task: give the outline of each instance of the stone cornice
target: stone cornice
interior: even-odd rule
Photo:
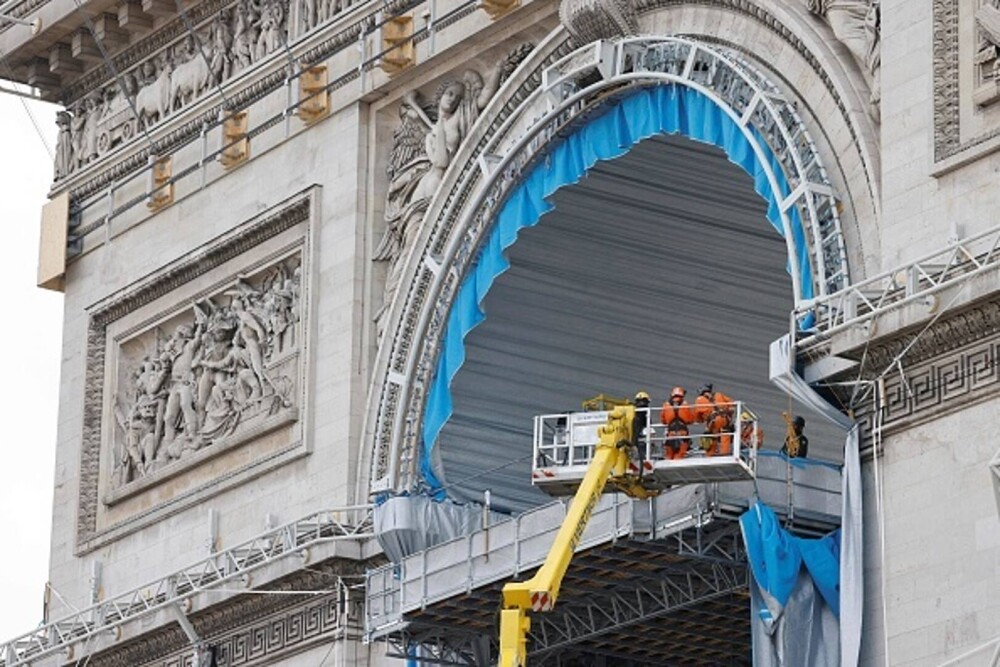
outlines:
[[[879,375],[905,351],[899,360],[905,369],[942,357],[956,350],[1000,334],[1000,297],[977,304],[950,315],[945,315],[928,326],[913,327],[886,340],[870,345],[867,350],[858,351],[853,356],[864,354],[866,362],[863,377],[871,379]]]

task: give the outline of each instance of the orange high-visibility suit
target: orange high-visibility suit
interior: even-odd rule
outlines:
[[[704,392],[696,398],[695,413],[696,421],[706,424],[706,433],[709,437],[704,439],[704,449],[707,456],[728,455],[732,454],[733,426],[733,414],[735,407],[735,401],[721,392],[716,392],[710,396],[708,392]]]
[[[691,444],[690,439],[683,436],[690,436],[689,426],[695,421],[695,413],[691,406],[683,401],[683,397],[675,396],[668,401],[664,403],[661,412],[661,421],[666,427],[665,431],[666,439],[664,443],[664,457],[671,460],[684,458],[688,452]]]

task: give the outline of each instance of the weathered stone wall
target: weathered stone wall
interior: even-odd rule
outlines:
[[[53,584],[67,599],[85,603],[91,561],[103,562],[103,591],[118,592],[157,578],[209,553],[208,509],[219,513],[218,547],[235,544],[264,530],[266,520],[288,522],[319,508],[345,505],[352,500],[359,412],[364,396],[363,376],[357,372],[362,312],[357,307],[365,266],[358,250],[365,236],[357,196],[365,177],[361,109],[351,106],[276,150],[257,157],[252,168],[233,171],[211,188],[180,201],[147,221],[115,235],[71,265],[66,294],[66,325],[51,576]],[[112,447],[99,444],[118,427],[110,400],[95,400],[94,391],[113,390],[112,382],[94,377],[93,357],[116,345],[112,337],[94,341],[95,314],[107,309],[107,301],[140,293],[143,286],[171,275],[175,284],[160,285],[148,306],[125,313],[120,323],[146,313],[155,319],[160,312],[191,312],[191,303],[210,296],[219,307],[233,297],[224,293],[235,275],[248,277],[277,252],[303,253],[303,327],[300,407],[292,428],[274,430],[149,487],[123,512],[105,502],[114,486]],[[235,247],[217,257],[212,251],[249,224],[252,229]],[[97,517],[85,516],[88,507],[94,507]]]
[[[963,238],[997,224],[989,212],[995,209],[1000,195],[994,186],[997,164],[996,139],[992,137],[1000,127],[995,109],[980,107],[974,102],[974,46],[977,42],[974,14],[977,2],[953,0],[929,2],[884,2],[882,145],[885,183],[883,213],[883,264],[885,269],[941,248],[953,234]]]
[[[882,664],[885,641],[882,604],[885,608],[890,664],[911,666],[937,665],[989,641],[1000,633],[1000,606],[994,593],[1000,588],[1000,570],[996,567],[1000,552],[1000,526],[986,462],[996,454],[997,442],[991,424],[1000,404],[995,397],[885,439],[885,452],[879,471],[882,494],[882,517],[876,515],[875,466],[870,464],[867,476],[866,542],[868,546],[866,628],[862,664]],[[885,560],[878,558],[879,528],[884,526]],[[880,595],[882,576],[886,586]]]

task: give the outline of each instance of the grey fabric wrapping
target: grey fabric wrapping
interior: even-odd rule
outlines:
[[[838,636],[838,622],[831,609],[823,601],[807,572],[801,569],[791,596],[783,608],[751,578],[753,663],[755,667],[838,667],[841,663]],[[759,613],[763,608],[767,610],[764,614]]]
[[[862,487],[859,454],[859,427],[821,396],[794,370],[790,336],[786,335],[770,344],[770,380],[786,391],[797,401],[833,423],[848,431],[845,441],[842,481],[842,523],[840,573],[840,667],[857,667],[859,658],[863,615],[863,551]],[[790,665],[811,663],[781,663]]]
[[[473,504],[461,505],[448,500],[436,501],[426,496],[415,495],[390,498],[375,508],[374,521],[377,539],[390,560],[398,563],[404,557],[457,537],[467,535],[482,526],[483,506]],[[490,524],[500,521],[503,517],[491,513]]]

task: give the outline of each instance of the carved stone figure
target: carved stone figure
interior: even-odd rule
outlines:
[[[164,435],[168,446],[172,446],[180,429],[185,438],[189,440],[193,448],[197,448],[195,437],[199,428],[198,418],[195,406],[194,362],[200,349],[203,330],[203,322],[199,321],[194,332],[189,325],[179,325],[166,347],[165,353],[170,369],[170,387],[164,415]]]
[[[251,2],[244,2],[239,5],[234,13],[234,23],[232,43],[232,49],[233,71],[239,71],[250,66],[253,62],[254,50],[257,40],[257,32],[254,26],[256,20]]]
[[[418,95],[412,91],[404,95],[399,111],[400,125],[393,133],[393,144],[387,169],[389,183],[385,211],[386,230],[374,256],[375,261],[391,261],[390,272],[395,268],[395,262],[402,250],[407,230],[406,223],[411,217],[410,204],[421,205],[423,200],[415,196],[423,178],[432,167],[426,148],[426,137],[434,122],[429,118],[436,111],[423,108]],[[387,285],[387,289],[396,287],[392,280],[392,285]]]
[[[317,0],[296,0],[296,4],[298,13],[298,35],[305,34],[319,22],[317,14],[318,9],[317,4]]]
[[[284,23],[284,9],[281,0],[265,0],[261,9],[259,22],[260,30],[255,49],[255,59],[259,60],[278,49],[285,40],[283,27]]]
[[[218,14],[213,22],[211,30],[210,48],[211,52],[210,59],[210,70],[215,82],[220,83],[228,79],[231,73],[231,60],[232,36],[230,32],[228,14],[225,10]]]
[[[85,107],[88,118],[84,134],[83,145],[83,156],[85,162],[89,162],[98,156],[98,141],[99,129],[98,125],[103,109],[102,96],[99,90],[87,98]]]
[[[56,122],[59,130],[57,141],[54,168],[54,177],[56,181],[69,175],[73,167],[73,162],[71,130],[72,119],[70,113],[63,111],[57,112]]]
[[[168,60],[157,74],[154,62],[146,61],[141,68],[145,81],[135,94],[134,102],[140,121],[144,127],[148,127],[169,115],[171,107],[171,68]]]
[[[85,135],[87,122],[87,117],[85,101],[81,100],[71,107],[72,117],[70,126],[71,136],[72,155],[74,164],[74,169],[78,169],[85,163],[84,148]]]
[[[158,332],[146,341],[154,348],[145,355],[116,397],[115,412],[120,429],[116,430],[113,483],[120,487],[235,434],[245,425],[251,425],[292,405],[293,382],[287,375],[296,344],[301,273],[297,259],[289,259],[253,278],[237,280],[233,288],[218,297],[229,302],[219,306],[211,297],[194,304],[188,314],[175,318],[172,333],[162,340]]]
[[[318,11],[320,15],[319,20],[324,21],[329,19],[338,14],[343,10],[344,4],[341,0],[320,0]],[[351,3],[347,3],[348,7]]]
[[[212,82],[208,63],[196,51],[188,60],[177,65],[170,76],[170,107],[175,110],[190,103],[204,91]]]
[[[838,41],[846,47],[865,74],[871,90],[871,104],[874,118],[878,121],[878,106],[880,99],[880,0],[807,0],[807,5],[810,11],[826,20]]]
[[[394,141],[387,172],[390,178],[385,211],[386,229],[372,259],[389,263],[382,307],[375,316],[377,335],[381,338],[384,317],[400,279],[401,261],[412,244],[429,202],[438,189],[445,173],[478,117],[503,82],[534,47],[530,44],[522,44],[486,74],[486,78],[474,70],[467,70],[460,79],[447,80],[439,87],[433,106],[428,107],[415,90],[404,95],[400,109],[400,126],[393,134]]]

